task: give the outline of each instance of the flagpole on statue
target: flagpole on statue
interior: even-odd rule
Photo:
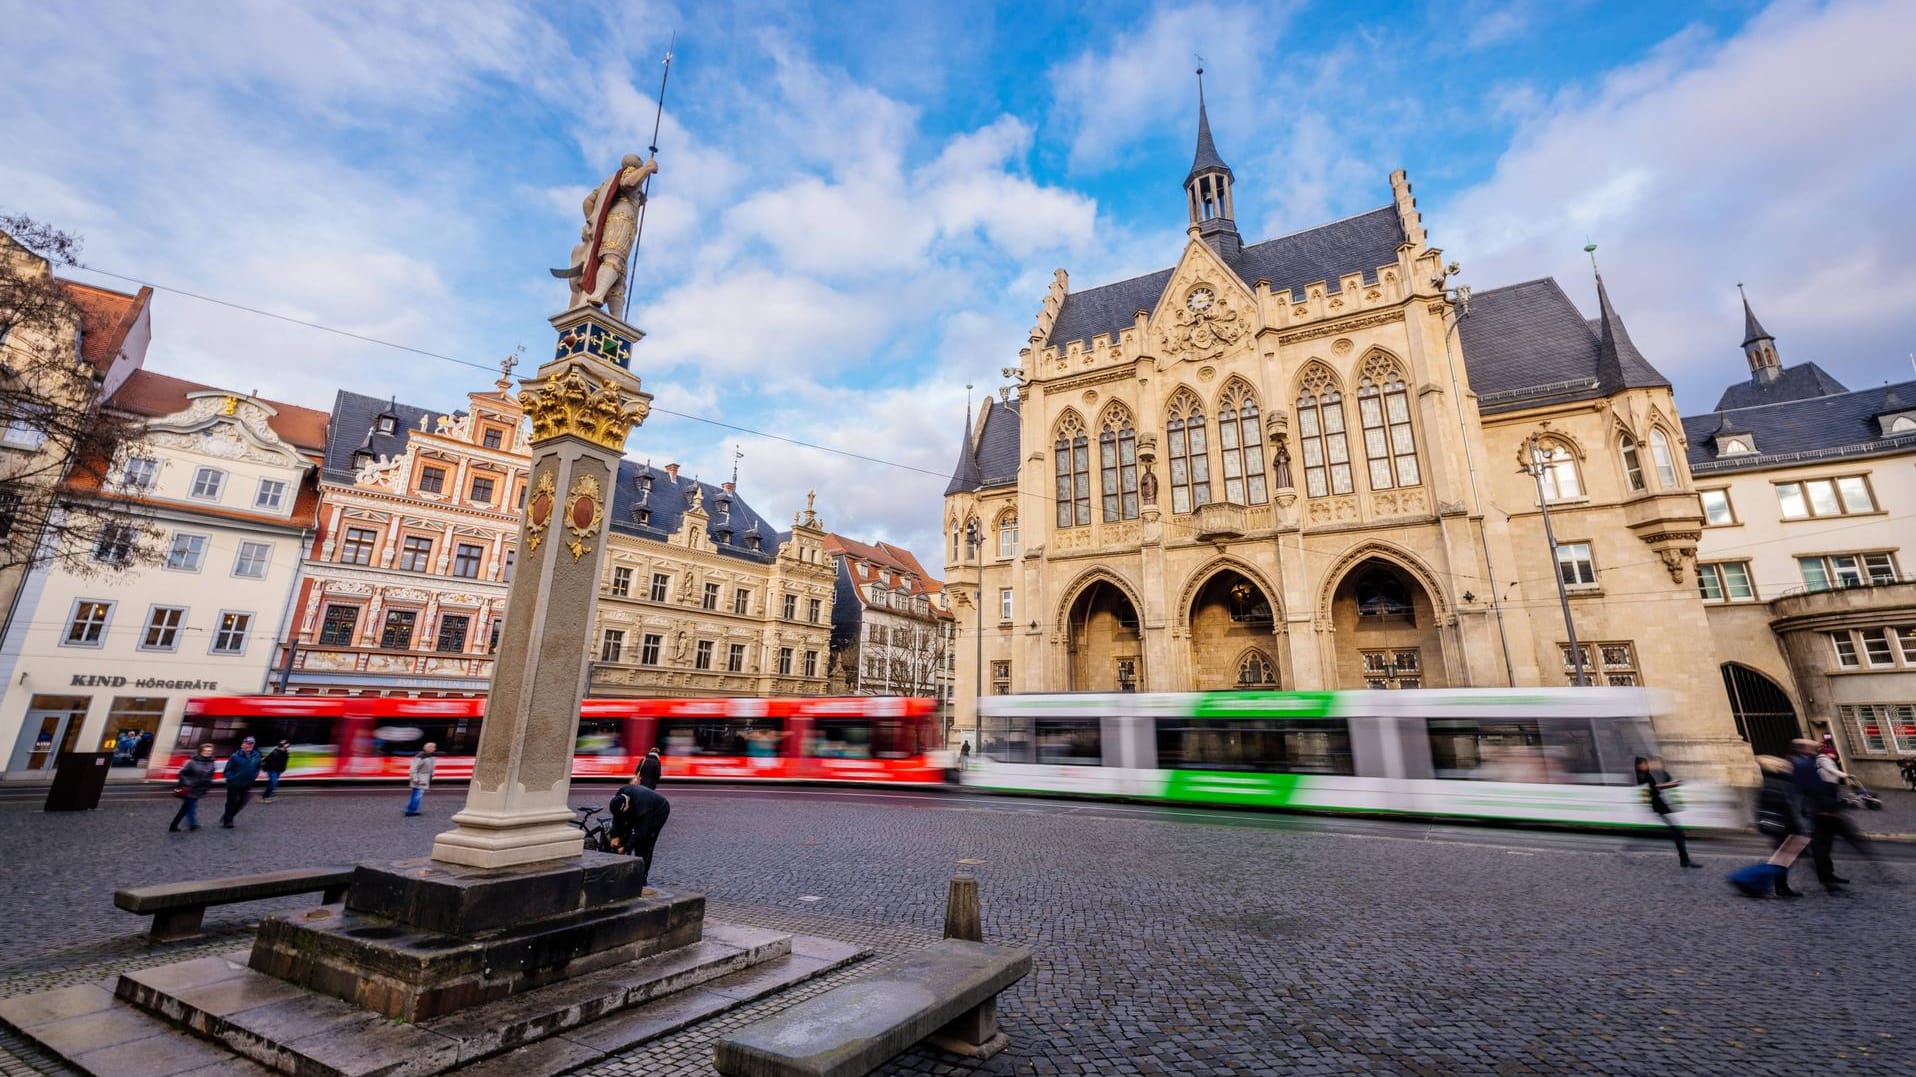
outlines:
[[[626,289],[620,317],[622,321],[627,316],[636,266],[636,261],[643,230],[651,175],[647,175],[642,188],[637,222],[626,274]],[[663,62],[663,68],[655,115],[655,123],[648,151],[654,159],[657,153],[664,97],[677,34],[673,32]]]

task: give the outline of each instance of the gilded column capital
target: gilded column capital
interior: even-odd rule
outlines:
[[[542,369],[538,377],[522,382],[519,401],[531,423],[533,445],[570,434],[620,453],[630,431],[648,416],[651,396],[637,389],[638,379],[627,374],[621,379],[599,376],[585,360],[563,360]],[[631,388],[620,385],[619,380],[631,380]]]

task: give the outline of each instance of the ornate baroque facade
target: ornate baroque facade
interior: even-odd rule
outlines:
[[[1634,347],[1598,278],[1598,319],[1587,320],[1552,279],[1459,298],[1401,172],[1390,176],[1390,205],[1289,236],[1245,246],[1231,221],[1234,175],[1217,154],[1201,107],[1198,153],[1185,183],[1190,236],[1173,268],[1076,292],[1060,269],[1019,359],[1017,385],[968,426],[946,499],[949,581],[959,622],[959,729],[972,728],[976,692],[1199,690],[1231,687],[1334,688],[1566,684],[1573,664],[1555,585],[1564,576],[1588,675],[1596,683],[1648,685],[1670,693],[1658,726],[1666,756],[1689,772],[1728,776],[1746,758],[1730,720],[1691,571],[1702,518],[1669,385]],[[1560,549],[1554,564],[1530,473],[1534,438]]]

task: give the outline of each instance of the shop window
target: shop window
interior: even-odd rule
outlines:
[[[152,747],[167,706],[167,697],[113,697],[107,716],[105,734],[100,750],[112,752],[111,765],[115,767],[134,767],[146,765],[150,760]]]

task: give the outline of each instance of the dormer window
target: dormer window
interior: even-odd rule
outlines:
[[[761,537],[753,533],[753,535],[748,536],[747,545],[750,550],[757,551],[761,549]]]
[[[1718,456],[1726,456],[1748,454],[1755,452],[1753,440],[1749,435],[1739,435],[1723,438],[1718,444]]]
[[[1916,412],[1905,412],[1895,414],[1879,416],[1879,420],[1884,436],[1898,436],[1912,434],[1916,434]]]
[[[649,494],[652,488],[653,480],[651,476],[647,475],[638,476],[637,483],[637,488],[641,494]]]
[[[651,512],[649,509],[641,508],[635,512],[637,522],[642,525],[649,525],[651,520]]]
[[[383,415],[377,418],[376,432],[381,435],[393,435],[396,431],[396,417],[389,415]]]
[[[733,538],[733,531],[726,529],[718,532],[718,540],[721,545],[731,545]]]

